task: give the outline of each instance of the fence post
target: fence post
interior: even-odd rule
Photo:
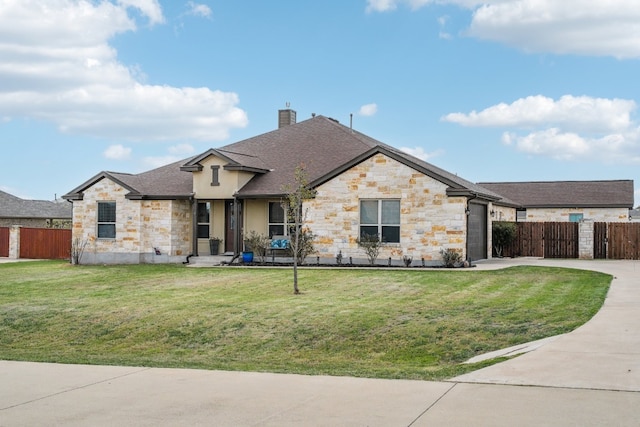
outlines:
[[[21,225],[14,225],[10,227],[9,236],[9,259],[20,259],[20,233]]]
[[[579,259],[594,259],[594,246],[595,242],[594,235],[594,220],[581,220],[579,224],[578,233],[578,255]]]

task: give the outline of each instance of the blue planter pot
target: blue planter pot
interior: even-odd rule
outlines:
[[[242,255],[242,259],[244,263],[249,263],[253,262],[253,252],[243,252]]]

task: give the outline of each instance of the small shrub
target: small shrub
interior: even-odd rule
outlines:
[[[410,267],[412,263],[413,259],[413,257],[406,255],[404,255],[403,258],[403,262],[406,267]]]
[[[517,231],[516,230],[516,224],[512,222],[499,221],[495,221],[492,225],[492,239],[495,252],[496,256],[501,257],[504,249],[504,247],[508,246],[515,240]]]
[[[256,231],[252,230],[249,235],[245,237],[244,242],[247,249],[253,252],[255,256],[259,258],[261,263],[264,263],[266,252],[269,245],[269,239],[267,235],[257,233]]]
[[[369,261],[370,265],[374,265],[376,261],[379,254],[381,248],[382,242],[377,234],[375,235],[364,234],[361,238],[357,240],[358,245],[363,248]]]
[[[79,265],[86,246],[88,243],[88,239],[81,239],[80,237],[76,237],[72,239],[71,252],[71,264],[75,265]]]
[[[337,265],[341,265],[342,264],[343,256],[341,249],[337,255],[336,253],[336,263]]]
[[[450,268],[456,267],[462,264],[462,257],[461,253],[453,249],[440,249],[440,253],[443,259],[443,263],[445,267]]]

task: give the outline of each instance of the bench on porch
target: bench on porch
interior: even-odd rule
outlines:
[[[290,252],[290,241],[289,236],[274,235],[271,240],[267,248],[266,253],[267,255],[271,255],[272,259],[272,263],[275,263],[275,259],[276,255],[281,256],[287,256]]]

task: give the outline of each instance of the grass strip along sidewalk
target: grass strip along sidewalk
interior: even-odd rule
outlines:
[[[571,331],[591,318],[601,308],[612,277],[598,272],[546,267],[516,267],[495,271],[399,270],[299,269],[301,296],[291,294],[291,269],[214,268],[198,269],[175,265],[73,266],[59,261],[0,264],[0,359],[69,363],[192,368],[435,380],[454,376],[490,364],[460,365],[463,361],[479,354]]]

